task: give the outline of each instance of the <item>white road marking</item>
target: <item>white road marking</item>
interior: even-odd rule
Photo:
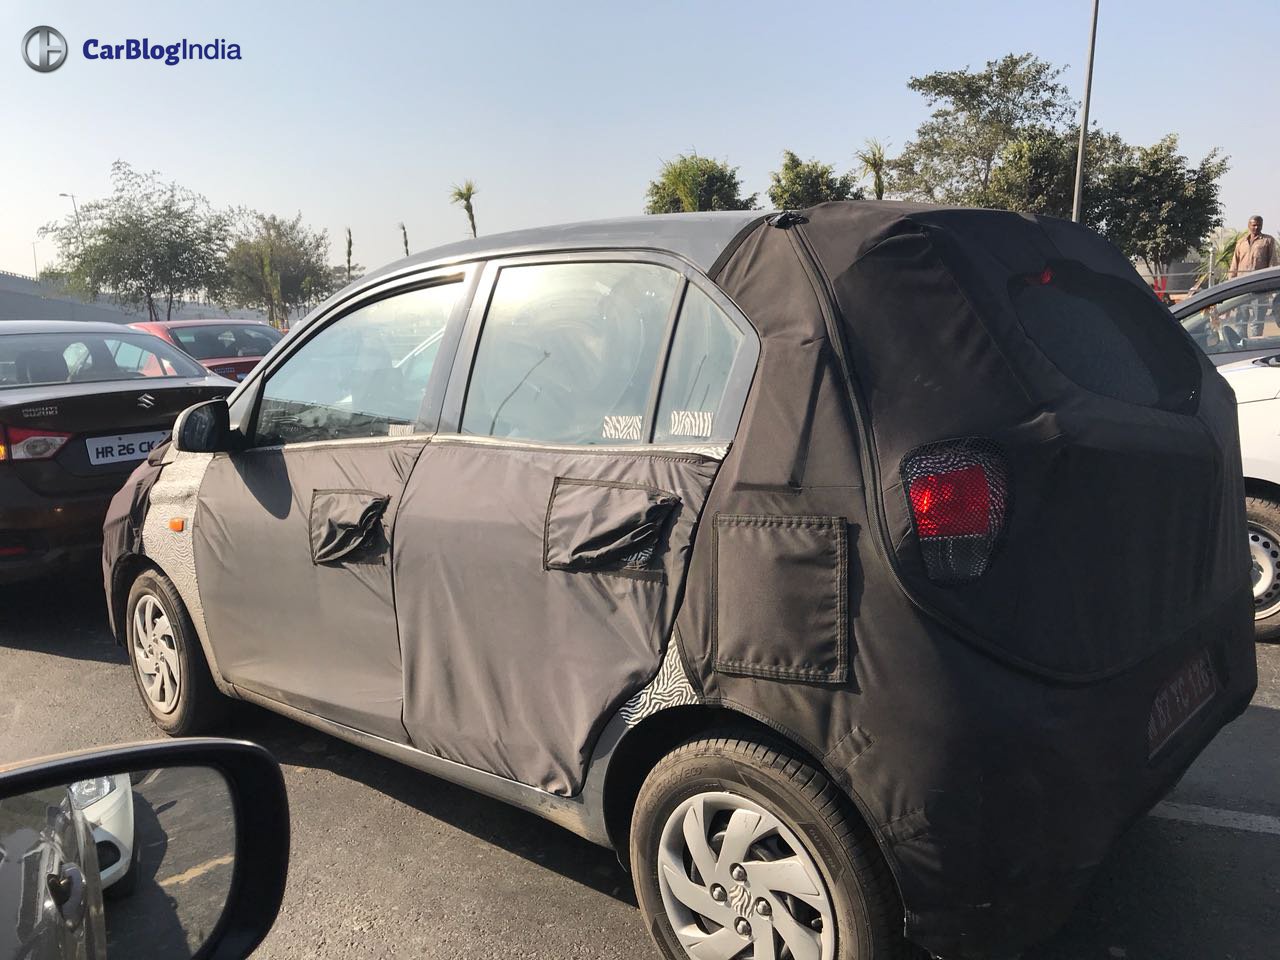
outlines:
[[[1166,802],[1159,803],[1151,812],[1151,816],[1194,824],[1206,825],[1242,831],[1280,836],[1280,817],[1234,811],[1189,804]]]

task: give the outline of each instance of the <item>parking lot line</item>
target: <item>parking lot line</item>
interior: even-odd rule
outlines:
[[[1280,835],[1280,817],[1234,811],[1196,805],[1162,802],[1152,809],[1151,815],[1159,818],[1263,834]]]

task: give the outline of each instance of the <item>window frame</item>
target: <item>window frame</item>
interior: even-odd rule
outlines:
[[[590,450],[686,449],[698,445],[727,445],[734,440],[758,363],[760,348],[758,333],[735,303],[716,284],[682,258],[655,250],[598,248],[556,253],[537,253],[494,258],[485,262],[472,298],[453,363],[438,423],[438,432],[484,442],[523,447],[545,447]],[[491,437],[460,433],[462,416],[485,325],[502,270],[506,268],[583,263],[628,263],[654,265],[670,269],[678,276],[646,402],[641,441],[629,443],[574,444],[519,438]],[[743,337],[723,393],[715,432],[709,437],[654,443],[656,415],[675,336],[689,285],[697,286],[726,316]]]
[[[348,438],[303,441],[292,444],[258,444],[254,442],[266,383],[274,373],[290,361],[297,352],[341,319],[373,303],[418,290],[453,283],[460,283],[460,294],[446,323],[439,350],[430,375],[412,437],[422,437],[436,432],[446,383],[461,333],[462,323],[469,310],[480,272],[478,263],[434,268],[373,283],[342,296],[312,320],[305,322],[276,344],[271,353],[259,363],[228,401],[230,408],[230,426],[240,437],[240,450],[279,450],[290,447],[378,442],[387,442],[388,437]],[[411,437],[392,437],[401,441]]]

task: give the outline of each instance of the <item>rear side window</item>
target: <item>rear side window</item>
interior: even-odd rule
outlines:
[[[667,267],[640,263],[561,263],[506,267],[499,273],[484,323],[465,402],[461,430],[468,434],[571,444],[642,443],[645,439],[645,414],[679,276]]]
[[[717,421],[734,364],[745,336],[722,310],[699,288],[690,284],[686,292],[667,365],[656,420],[655,441],[662,442],[709,438],[726,432]]]
[[[1010,297],[1023,330],[1061,372],[1087,391],[1131,403],[1177,411],[1193,410],[1200,374],[1198,357],[1167,310],[1126,281],[1093,272],[1071,261],[1058,261],[1038,274],[1014,277],[1010,284]]]
[[[180,327],[170,328],[170,334],[188,354],[200,360],[242,357],[262,357],[281,339],[281,334],[269,326],[256,324],[224,324]]]

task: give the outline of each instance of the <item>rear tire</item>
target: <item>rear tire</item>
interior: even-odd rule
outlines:
[[[784,947],[805,938],[804,951],[827,960],[903,960],[916,954],[903,937],[903,913],[894,881],[875,840],[846,797],[821,772],[783,746],[768,746],[751,740],[723,737],[690,741],[660,760],[640,789],[632,819],[630,850],[635,890],[653,940],[666,960],[690,960],[690,947],[716,936],[716,943],[699,948],[708,955],[748,958],[782,955]],[[764,936],[773,939],[773,951],[756,945]]]
[[[1255,639],[1259,641],[1273,641],[1280,638],[1280,504],[1264,498],[1246,497],[1246,514],[1253,575],[1255,615]]]
[[[146,570],[137,577],[130,591],[126,607],[126,644],[135,681],[143,702],[155,723],[167,734],[177,737],[196,735],[214,731],[225,718],[229,702],[216,688],[187,610],[171,581],[158,571]]]

